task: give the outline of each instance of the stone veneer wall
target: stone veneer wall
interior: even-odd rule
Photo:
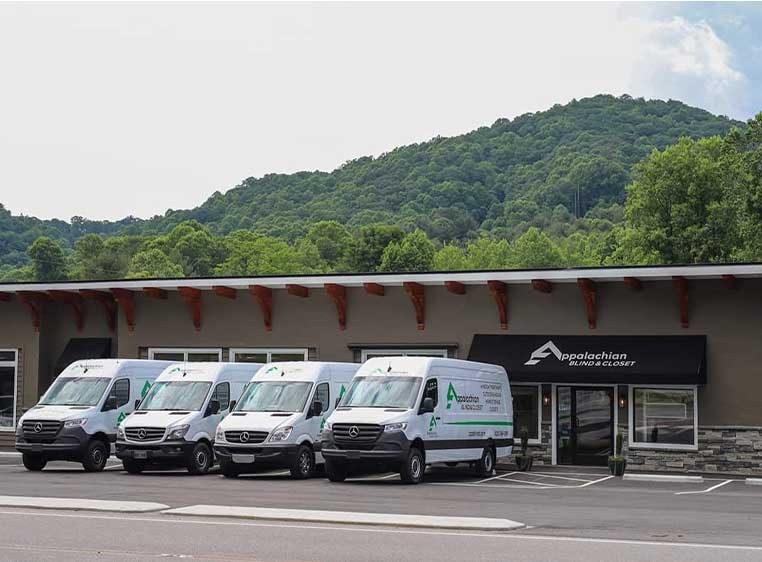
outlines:
[[[627,470],[721,473],[762,476],[762,427],[721,427],[707,426],[699,428],[698,451],[687,451],[656,449],[625,448],[628,461]]]

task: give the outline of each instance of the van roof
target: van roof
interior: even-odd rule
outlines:
[[[323,370],[328,368],[332,368],[339,372],[349,373],[354,374],[361,364],[338,362],[302,361],[287,361],[285,362],[274,362],[265,364],[257,371],[252,380],[262,381],[265,380],[296,380],[313,381],[317,379]]]
[[[250,373],[249,378],[263,365],[260,363],[242,363],[220,362],[184,362],[182,363],[172,363],[158,376],[157,381],[178,380],[214,381],[226,372],[233,371],[238,373],[245,372]]]
[[[403,371],[413,375],[424,376],[435,368],[460,369],[466,371],[477,371],[483,373],[492,373],[504,375],[505,371],[502,366],[465,360],[437,357],[415,356],[392,356],[388,357],[374,357],[365,362],[358,374],[369,375],[380,368],[384,374],[390,370],[395,371]]]
[[[106,358],[104,359],[84,359],[73,362],[62,371],[59,377],[78,377],[85,376],[113,378],[119,374],[126,368],[136,369],[159,368],[165,369],[173,362],[166,361],[131,359],[118,359]]]

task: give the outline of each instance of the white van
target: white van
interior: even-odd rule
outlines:
[[[214,451],[219,460],[222,473],[228,477],[235,477],[260,465],[289,468],[292,476],[299,479],[308,478],[313,474],[316,465],[324,461],[316,445],[326,418],[333,410],[333,402],[344,393],[360,364],[301,361],[266,364],[258,371],[239,400],[234,411],[219,424],[215,438]]]
[[[35,406],[20,418],[16,432],[16,449],[21,452],[24,465],[28,470],[37,471],[42,470],[48,461],[59,460],[81,462],[86,471],[95,472],[103,470],[111,451],[111,444],[116,440],[117,426],[134,408],[161,372],[172,363],[164,361],[117,359],[76,360],[60,374]]]
[[[191,474],[206,474],[214,463],[212,447],[217,426],[232,407],[248,382],[261,365],[256,363],[199,363],[176,363],[167,368],[157,379],[138,407],[120,426],[117,434],[116,455],[122,460],[125,470],[132,474],[140,473],[148,466],[185,466]]]
[[[327,476],[332,481],[343,481],[350,469],[382,470],[390,466],[399,471],[404,483],[419,483],[422,479],[426,465],[443,462],[451,466],[465,461],[476,468],[481,476],[494,474],[496,458],[511,455],[513,442],[512,398],[507,373],[501,366],[452,359],[421,357],[380,357],[368,360],[358,371],[339,405],[326,422],[321,438],[321,451],[325,459]]]

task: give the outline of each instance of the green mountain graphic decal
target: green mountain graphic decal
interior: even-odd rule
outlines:
[[[457,395],[452,383],[449,383],[449,384],[447,392],[447,404],[446,409],[451,409],[452,403],[453,400],[457,401]]]
[[[141,390],[141,398],[145,397],[151,386],[151,383],[148,381],[146,381],[143,386]]]

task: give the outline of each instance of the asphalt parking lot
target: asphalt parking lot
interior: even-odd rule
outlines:
[[[0,460],[0,495],[144,501],[160,502],[172,507],[201,504],[380,513],[508,518],[525,523],[527,528],[516,533],[537,536],[616,540],[657,541],[762,547],[762,487],[746,485],[743,479],[713,477],[700,483],[637,482],[613,478],[605,470],[539,467],[528,473],[504,471],[488,479],[475,477],[467,468],[430,468],[423,484],[416,486],[403,485],[396,474],[365,475],[351,478],[344,483],[332,483],[320,477],[305,481],[292,481],[286,471],[269,471],[228,480],[215,471],[207,476],[191,476],[181,470],[148,472],[140,475],[128,475],[121,470],[121,464],[113,458],[103,473],[89,474],[73,463],[52,463],[41,473],[27,472],[14,456],[3,456]]]

